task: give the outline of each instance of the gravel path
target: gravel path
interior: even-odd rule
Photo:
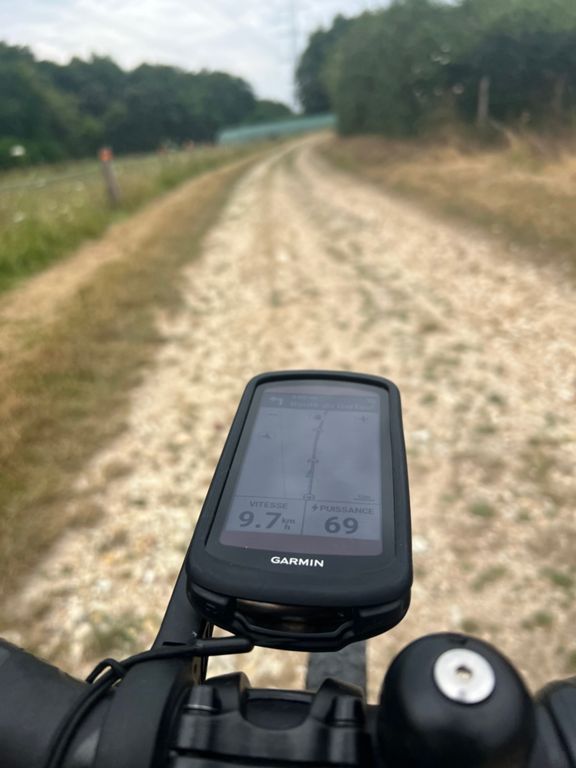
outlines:
[[[410,467],[415,539],[416,578],[410,615],[396,630],[368,644],[372,699],[391,657],[408,641],[432,630],[465,630],[494,642],[515,660],[533,686],[576,669],[576,547],[575,500],[576,426],[575,289],[552,267],[535,266],[510,248],[436,221],[409,204],[392,199],[327,165],[314,142],[308,141],[263,160],[244,176],[201,256],[182,276],[187,305],[176,319],[159,318],[165,343],[144,384],[134,393],[127,431],[93,461],[79,481],[77,503],[104,511],[96,525],[70,531],[31,577],[12,608],[16,623],[3,634],[55,660],[73,673],[85,672],[102,654],[122,654],[145,646],[154,636],[244,384],[254,373],[271,369],[318,367],[355,370],[389,376],[402,390]],[[305,655],[258,650],[248,657],[212,661],[211,672],[245,668],[255,685],[303,685]]]

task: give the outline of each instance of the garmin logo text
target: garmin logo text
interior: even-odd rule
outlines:
[[[308,558],[286,557],[274,556],[270,558],[273,564],[292,565],[310,567],[324,567],[324,560]]]

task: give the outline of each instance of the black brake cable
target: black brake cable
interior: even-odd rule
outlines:
[[[89,685],[59,729],[55,737],[46,763],[45,768],[62,768],[63,761],[79,726],[91,710],[115,685],[121,681],[129,670],[139,664],[151,661],[192,658],[244,653],[251,651],[254,645],[247,639],[233,636],[213,639],[196,639],[187,645],[164,646],[136,654],[121,661],[110,658],[105,659],[98,663],[85,680]]]

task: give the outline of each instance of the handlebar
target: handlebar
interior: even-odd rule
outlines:
[[[379,705],[367,706],[362,689],[328,678],[316,692],[254,689],[242,673],[205,680],[202,659],[216,653],[246,651],[251,646],[241,639],[197,640],[194,649],[168,645],[119,664],[111,661],[113,685],[103,687],[103,695],[93,696],[103,676],[90,683],[80,682],[13,645],[0,640],[0,751],[2,768],[115,768],[222,768],[229,766],[328,766],[401,768],[576,768],[576,678],[549,685],[533,700],[519,674],[505,657],[487,643],[459,634],[428,635],[406,647],[393,661],[383,683]],[[474,663],[482,658],[493,676],[484,677]],[[75,726],[64,743],[61,736],[72,721]],[[450,654],[456,666],[439,662]],[[57,746],[66,747],[54,764]],[[92,696],[93,706],[85,707]]]
[[[153,648],[124,661],[104,660],[83,683],[0,638],[0,768],[227,768],[231,766],[278,768],[325,766],[392,768],[576,768],[576,677],[548,685],[533,699],[518,672],[502,654],[484,641],[463,635],[446,633],[426,636],[410,644],[395,658],[385,676],[378,706],[367,706],[362,688],[328,678],[316,692],[254,689],[242,673],[206,679],[209,656],[249,652],[253,645],[241,637],[210,638],[212,628],[187,601],[185,574],[181,570]]]

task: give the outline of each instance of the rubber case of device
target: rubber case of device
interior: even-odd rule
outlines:
[[[249,637],[255,644],[277,648],[307,650],[336,650],[352,642],[379,634],[393,627],[402,619],[409,607],[412,578],[410,511],[406,460],[399,391],[391,381],[380,377],[353,373],[309,370],[267,373],[254,377],[245,389],[210,486],[186,558],[187,588],[189,600],[209,621],[236,634]],[[381,556],[324,556],[325,567],[320,569],[275,565],[273,571],[221,556],[224,546],[217,544],[218,555],[210,547],[210,533],[256,390],[262,385],[307,380],[369,385],[385,389],[388,396],[394,508],[394,558],[383,564]],[[305,618],[307,614],[317,622],[315,631],[305,630]],[[269,555],[272,550],[261,550]]]

